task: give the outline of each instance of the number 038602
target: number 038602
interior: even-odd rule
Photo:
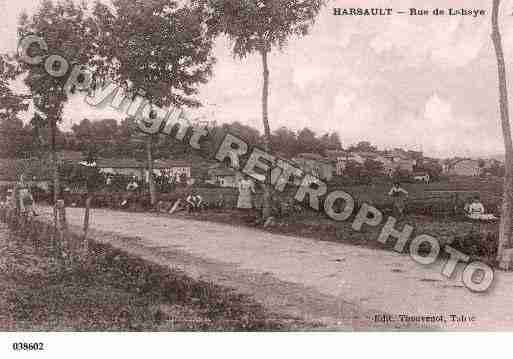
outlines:
[[[16,342],[12,344],[13,351],[14,350],[19,351],[23,350],[24,351],[31,351],[44,350],[44,344],[40,342],[38,344],[37,342],[33,343],[20,342]]]

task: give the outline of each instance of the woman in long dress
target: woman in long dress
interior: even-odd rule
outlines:
[[[393,206],[394,214],[399,217],[403,216],[406,205],[406,199],[408,195],[407,191],[401,187],[399,182],[395,182],[390,190],[388,194],[392,197],[393,201]]]
[[[237,208],[242,209],[249,209],[253,208],[252,201],[252,196],[255,192],[254,185],[252,181],[247,177],[245,177],[239,181],[238,186],[239,196],[238,194]]]

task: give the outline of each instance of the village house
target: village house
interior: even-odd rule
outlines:
[[[116,174],[128,176],[134,176],[139,180],[149,181],[148,180],[147,162],[128,158],[101,158],[91,164],[87,164],[83,161],[79,163],[83,165],[89,165],[97,167],[102,173],[115,175]],[[179,182],[184,178],[188,181],[192,176],[192,165],[189,161],[170,160],[166,160],[155,160],[153,164],[153,173],[158,176],[163,175],[169,176]]]
[[[443,172],[449,175],[468,176],[480,176],[482,169],[482,164],[479,160],[471,159],[456,159],[454,160],[450,160],[444,161],[442,165],[443,169]]]
[[[357,163],[362,164],[362,166],[366,159],[359,154],[359,153],[340,150],[327,150],[326,153],[328,161],[334,164],[335,170],[335,175],[339,176],[343,175],[348,162],[353,161]]]
[[[397,169],[408,172],[413,172],[414,167],[417,163],[419,159],[411,157],[411,154],[399,149],[394,149],[396,150],[385,152],[377,152],[361,151],[357,152],[337,151],[327,151],[328,159],[332,161],[335,165],[335,171],[336,175],[342,175],[348,163],[352,161],[362,165],[364,164],[366,160],[371,160],[379,162],[383,165],[383,173],[386,175],[392,176]],[[421,152],[415,152],[415,156],[419,154]]]
[[[43,190],[48,190],[52,181],[51,171],[51,167],[48,161],[35,158],[27,159],[2,158],[0,161],[0,186],[14,186],[20,179],[23,174],[24,183],[31,187],[35,186]]]
[[[231,168],[226,167],[220,164],[215,164],[208,169],[208,179],[204,182],[223,187],[227,187],[236,188],[241,176],[240,172],[237,171]]]
[[[98,168],[100,172],[106,175],[110,174],[113,175],[135,176],[139,180],[145,179],[145,170],[146,166],[144,162],[133,159],[107,158],[101,158],[92,163],[86,165],[90,165]],[[81,162],[82,166],[87,164],[84,162]]]
[[[502,162],[498,160],[494,159],[485,159],[487,160],[483,160],[483,166],[482,171],[486,173],[488,173],[494,168],[498,168],[502,166]]]
[[[158,160],[154,160],[153,169],[154,174],[159,175],[163,174],[171,178],[175,178],[179,182],[181,178],[185,178],[185,180],[189,180],[193,176],[192,169],[192,164],[190,161],[178,160],[171,160],[162,159]],[[145,175],[147,178],[147,171],[145,171]]]
[[[400,149],[393,149],[395,150],[385,152],[383,155],[385,161],[383,162],[385,174],[392,176],[396,170],[404,171],[409,173],[413,172],[413,170],[417,163],[417,160],[410,157],[407,152]]]
[[[328,159],[318,154],[312,153],[301,153],[291,160],[306,173],[309,173],[323,180],[331,180],[335,171],[335,167],[332,162]]]

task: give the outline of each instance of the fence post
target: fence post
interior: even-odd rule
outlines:
[[[89,257],[89,244],[87,236],[89,226],[90,218],[90,207],[92,198],[88,197],[85,202],[85,211],[84,215],[83,232],[83,242],[86,259]]]
[[[56,236],[56,244],[57,248],[58,256],[64,268],[65,262],[65,257],[67,253],[65,251],[65,244],[67,228],[65,208],[64,200],[58,200],[56,204],[57,221]]]

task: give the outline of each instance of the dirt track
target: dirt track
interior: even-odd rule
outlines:
[[[459,270],[451,281],[440,274],[441,263],[423,267],[404,255],[342,244],[273,234],[254,229],[172,218],[166,215],[122,212],[94,209],[91,224],[94,237],[151,260],[184,270],[189,275],[228,286],[249,294],[275,312],[286,313],[325,323],[328,327],[349,330],[406,327],[399,320],[399,314],[418,315],[444,315],[445,323],[416,324],[412,327],[438,329],[513,329],[513,313],[511,303],[513,291],[513,273],[496,272],[495,286],[487,293],[475,294],[463,287]],[[84,209],[69,208],[67,217],[72,225],[81,225]],[[374,322],[376,313],[390,313],[396,322],[386,324]],[[476,317],[473,322],[452,322],[450,314]],[[49,208],[41,208],[47,217],[51,212]]]

